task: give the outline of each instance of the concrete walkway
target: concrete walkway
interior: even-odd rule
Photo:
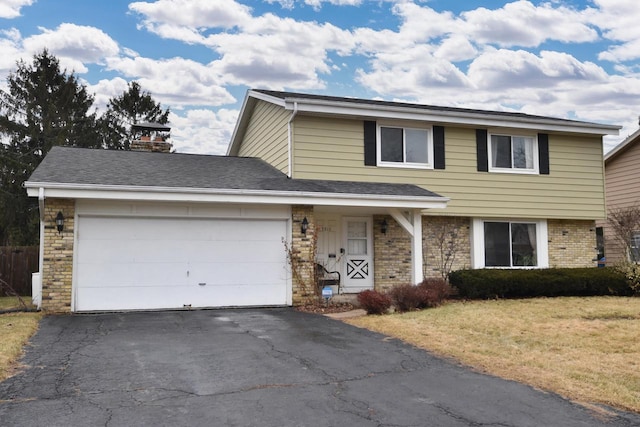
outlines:
[[[248,309],[62,316],[46,317],[23,361],[28,366],[25,370],[0,384],[0,424],[4,426],[199,426],[568,426],[640,426],[640,415],[610,411],[606,413],[594,412],[552,394],[544,393],[524,385],[477,373],[435,357],[424,351],[375,333],[353,327],[325,316],[298,312],[290,309]]]

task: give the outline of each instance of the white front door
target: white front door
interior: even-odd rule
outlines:
[[[372,217],[345,217],[343,218],[344,250],[345,250],[344,259],[343,290],[347,293],[353,293],[368,289],[372,289],[374,282],[372,228]]]

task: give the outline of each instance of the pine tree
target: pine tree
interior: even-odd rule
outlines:
[[[133,81],[128,84],[128,89],[119,96],[111,99],[107,106],[107,110],[104,115],[100,118],[101,130],[103,137],[103,144],[105,148],[114,149],[121,149],[128,150],[130,142],[133,136],[131,130],[131,125],[146,122],[150,122],[164,124],[168,123],[169,109],[162,110],[161,104],[154,100],[149,92],[142,90],[139,82]]]
[[[0,91],[0,176],[0,245],[32,245],[38,243],[38,209],[37,200],[29,199],[22,185],[53,146],[101,147],[95,112],[91,111],[94,99],[73,74],[61,69],[58,59],[45,50],[33,57],[32,63],[18,61],[16,71],[11,73],[7,79],[7,89]]]

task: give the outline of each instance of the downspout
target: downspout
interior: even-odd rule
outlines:
[[[298,111],[298,103],[294,101],[294,105],[292,113],[288,121],[288,177],[292,179],[293,175],[292,165],[293,163],[292,159],[293,153],[293,136],[292,123]]]
[[[44,188],[40,187],[38,195],[39,215],[40,219],[39,230],[40,241],[39,242],[39,267],[38,272],[32,275],[32,302],[40,310],[42,303],[42,281],[43,269],[44,253],[45,209],[45,201]]]

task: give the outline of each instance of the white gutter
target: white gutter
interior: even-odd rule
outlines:
[[[289,178],[293,178],[293,172],[292,167],[293,162],[292,158],[293,154],[293,136],[292,123],[298,111],[298,103],[294,102],[293,110],[291,115],[288,121],[288,174],[287,174]]]
[[[155,187],[105,185],[84,184],[36,183],[29,183],[25,184],[29,196],[36,196],[39,188],[43,188],[47,197],[86,199],[131,200],[194,202],[254,203],[265,204],[296,204],[307,205],[406,208],[422,209],[445,208],[449,199],[445,197],[430,197],[342,193],[309,192],[303,191],[276,191],[258,190]]]

